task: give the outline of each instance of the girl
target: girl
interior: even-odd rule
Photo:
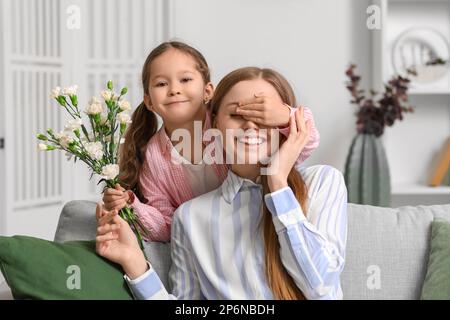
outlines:
[[[100,203],[97,207],[97,215],[100,219],[97,235],[97,253],[122,265],[126,274],[125,278],[135,297],[141,299],[286,299],[341,299],[343,295],[340,284],[340,275],[343,269],[347,234],[347,192],[342,174],[332,167],[321,165],[306,167],[295,166],[296,159],[308,142],[311,130],[311,120],[305,122],[303,107],[290,120],[290,132],[288,138],[281,137],[281,146],[278,150],[278,162],[269,164],[278,166],[276,173],[266,176],[259,176],[260,165],[256,164],[232,164],[226,179],[219,188],[185,203],[178,208],[174,216],[171,247],[172,264],[169,275],[173,290],[171,295],[164,287],[152,267],[145,259],[129,226],[117,215],[117,211],[110,212],[103,210]],[[261,90],[274,95],[278,100],[290,105],[295,105],[295,98],[291,87],[281,75],[271,69],[243,68],[230,73],[219,83],[211,105],[213,123],[224,134],[226,130],[252,130],[257,132],[267,127],[246,119],[236,114],[233,104]],[[233,149],[224,151],[235,153],[241,142],[232,141]],[[248,149],[255,153],[260,146]],[[272,136],[269,130],[268,144]]]
[[[183,203],[195,197],[215,189],[225,180],[229,167],[225,164],[207,165],[201,161],[194,162],[190,159],[201,159],[203,153],[195,155],[193,150],[189,150],[179,154],[174,147],[170,138],[175,130],[180,128],[188,130],[193,140],[196,136],[194,132],[195,122],[201,121],[203,131],[210,129],[210,117],[206,107],[213,95],[213,87],[210,81],[210,74],[208,66],[202,54],[192,47],[180,42],[167,42],[161,44],[150,53],[144,64],[142,72],[142,83],[144,91],[144,100],[133,113],[132,123],[127,132],[120,158],[120,185],[106,190],[102,199],[107,210],[120,209],[127,205],[132,207],[149,233],[149,239],[155,241],[170,241],[170,228],[174,211]],[[254,97],[241,101],[240,115],[261,125],[276,126],[287,126],[291,110],[268,94],[256,92]],[[297,162],[303,162],[318,145],[320,137],[313,124],[312,140],[306,145]],[[163,124],[158,132],[156,113],[162,118]],[[310,109],[305,109],[307,119],[313,120]],[[176,158],[187,159],[182,164],[171,161]],[[192,149],[196,146],[196,141],[191,142]],[[287,135],[288,127],[281,132]]]

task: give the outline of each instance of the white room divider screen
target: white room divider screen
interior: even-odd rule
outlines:
[[[79,101],[82,110],[92,95],[98,95],[110,78],[119,87],[127,86],[129,90],[127,97],[135,107],[142,99],[142,91],[139,78],[141,66],[149,50],[168,36],[168,22],[169,3],[161,0],[2,0],[0,4],[2,19],[2,36],[0,45],[2,62],[0,112],[5,145],[0,151],[2,168],[0,190],[5,198],[0,205],[0,234],[25,234],[52,239],[56,226],[59,212],[63,204],[74,199],[100,200],[99,189],[96,185],[96,179],[88,181],[90,175],[87,169],[80,164],[68,163],[61,152],[38,153],[36,134],[50,128],[61,130],[67,117],[50,98],[51,89],[57,85],[64,86],[75,84],[79,85]]]

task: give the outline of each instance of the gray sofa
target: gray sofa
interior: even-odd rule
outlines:
[[[416,206],[406,206],[394,209],[364,205],[348,204],[348,235],[345,267],[341,280],[345,299],[419,299],[428,261],[431,223],[434,218],[441,218],[450,220],[450,205]],[[61,242],[69,240],[88,240],[94,238],[96,229],[95,212],[95,203],[86,201],[71,201],[65,205],[62,211],[55,236],[55,241]],[[168,270],[170,266],[170,245],[163,243],[146,243],[146,252],[164,284],[168,286]]]

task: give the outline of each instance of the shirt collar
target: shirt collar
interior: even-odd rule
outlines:
[[[241,188],[262,188],[262,185],[260,183],[260,175],[257,179],[256,183],[248,179],[241,177],[237,175],[230,169],[228,172],[227,178],[224,181],[221,187],[222,189],[222,194],[226,202],[231,204],[238,192],[240,192]]]

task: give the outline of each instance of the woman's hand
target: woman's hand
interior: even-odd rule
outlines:
[[[102,199],[104,203],[106,210],[110,211],[115,210],[119,211],[123,208],[127,206],[127,202],[128,202],[130,198],[128,193],[124,188],[119,185],[121,184],[116,184],[115,188],[107,188],[104,193]]]
[[[126,221],[119,216],[117,210],[107,211],[100,202],[98,203],[96,209],[97,226],[96,247],[96,252],[101,256],[116,263],[121,265],[130,278],[135,278],[144,273],[147,269],[147,263],[134,233]]]
[[[269,166],[270,173],[267,180],[270,191],[273,192],[282,188],[288,186],[287,178],[301,152],[308,142],[310,137],[312,124],[309,119],[305,124],[304,113],[304,108],[300,107],[290,119],[290,132],[287,140],[283,143],[278,151],[272,156],[272,160]]]
[[[272,96],[268,96],[263,93],[254,94],[255,98],[248,100],[239,102],[236,113],[244,117],[244,119],[252,121],[252,122],[270,127],[286,126],[289,122],[290,114],[290,110],[288,106],[284,104],[278,99]]]

